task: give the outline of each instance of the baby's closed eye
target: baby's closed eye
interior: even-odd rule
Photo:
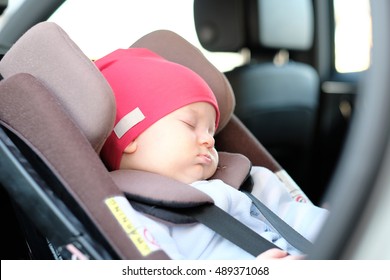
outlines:
[[[196,126],[196,122],[192,120],[182,119],[181,118],[181,122],[185,124],[187,126],[191,128],[195,128]]]

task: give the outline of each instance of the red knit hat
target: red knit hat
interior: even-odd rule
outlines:
[[[188,68],[176,63],[171,62],[163,58],[147,49],[139,48],[131,48],[127,49],[119,49],[96,61],[95,63],[110,85],[115,95],[117,109],[114,129],[106,141],[101,151],[102,159],[110,170],[115,170],[119,168],[121,157],[124,150],[133,140],[154,123],[166,115],[182,107],[195,102],[207,102],[213,105],[216,111],[216,128],[218,125],[220,114],[215,96],[205,81],[197,74]]]

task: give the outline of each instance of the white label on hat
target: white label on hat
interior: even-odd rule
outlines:
[[[126,115],[118,122],[114,128],[114,131],[116,135],[119,139],[129,130],[133,127],[140,122],[145,119],[145,117],[141,110],[137,107]]]

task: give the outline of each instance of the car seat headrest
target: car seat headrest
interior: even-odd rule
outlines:
[[[312,46],[314,31],[314,16],[312,0],[258,0],[252,1],[230,0],[194,0],[194,16],[196,29],[200,42],[205,49],[212,51],[228,51],[235,52],[247,47],[252,50],[278,50],[282,49],[293,50],[307,50]]]
[[[215,0],[211,1],[205,0],[194,0],[194,16],[195,26],[198,38],[202,46],[209,51],[230,52],[235,52],[245,47],[247,38],[246,33],[246,28],[244,18],[244,8],[247,1],[237,0]]]
[[[28,73],[40,80],[47,88],[53,92],[78,126],[80,127],[96,151],[99,152],[104,142],[112,130],[115,118],[115,101],[110,87],[95,65],[90,60],[58,25],[52,22],[42,22],[29,29],[10,49],[0,61],[0,73],[5,79],[17,73]]]
[[[188,185],[167,177],[149,172],[136,170],[122,170],[111,171],[110,174],[121,190],[134,196],[161,203],[162,202],[180,205],[190,205],[188,204],[198,205],[206,202],[211,204],[213,201],[209,196]],[[252,165],[248,158],[240,154],[223,152],[218,152],[220,160],[217,172],[209,180],[217,179],[221,180],[232,187],[238,189],[242,188],[244,182],[248,179]],[[140,188],[141,184],[144,187]]]
[[[146,35],[139,39],[130,47],[143,48],[147,48],[168,60],[188,67],[202,77],[207,83],[215,94],[218,104],[220,112],[220,120],[217,132],[219,132],[229,121],[233,113],[235,105],[235,100],[232,88],[225,75],[218,70],[214,65],[209,62],[199,49],[174,32],[166,30],[157,30]]]
[[[313,40],[314,24],[313,5],[311,0],[258,0],[258,31],[259,43],[264,46],[270,48],[296,50],[306,50],[311,47]]]
[[[192,218],[185,215],[178,215],[178,213],[172,212],[168,209],[183,209],[200,206],[206,204],[213,204],[214,200],[208,195],[189,185],[161,175],[144,171],[134,170],[122,170],[110,171],[111,176],[118,187],[124,192],[126,196],[136,210],[161,219],[167,222],[183,224],[184,223],[192,223],[196,221]],[[219,152],[219,156],[220,160],[216,174],[211,179],[219,179],[236,189],[251,190],[253,182],[250,177],[251,163],[244,155],[232,153]]]

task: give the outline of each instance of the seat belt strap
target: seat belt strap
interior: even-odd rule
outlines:
[[[308,253],[312,248],[313,244],[309,241],[293,228],[289,225],[273,212],[251,193],[243,191],[252,201],[257,208],[270,223],[279,234],[285,238],[287,242],[297,249],[304,253]]]
[[[192,217],[199,222],[210,228],[223,237],[227,239],[252,255],[256,257],[265,251],[272,248],[278,248],[277,246],[260,235],[215,205],[211,204],[206,204],[200,206],[183,209],[176,209],[179,213],[187,215]]]

